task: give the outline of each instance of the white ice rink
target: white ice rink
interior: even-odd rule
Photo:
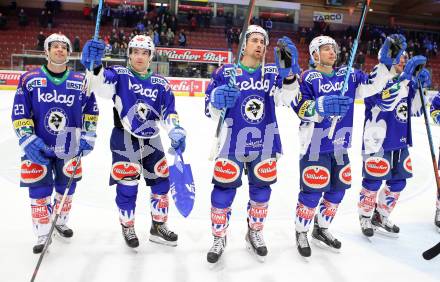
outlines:
[[[265,263],[258,262],[245,248],[247,188],[247,180],[239,190],[233,206],[226,251],[222,258],[222,263],[212,270],[206,261],[206,254],[212,243],[210,220],[210,207],[211,179],[213,164],[207,160],[215,127],[214,123],[205,117],[203,111],[204,102],[202,98],[186,97],[176,97],[182,126],[188,131],[187,148],[183,158],[191,164],[196,184],[196,202],[191,215],[186,219],[178,214],[171,199],[169,226],[179,234],[179,245],[174,248],[154,244],[148,241],[150,223],[148,189],[142,184],[137,202],[136,227],[141,246],[135,250],[129,249],[122,238],[115,201],[114,187],[108,187],[108,178],[111,162],[109,147],[109,138],[113,123],[111,102],[99,100],[101,114],[98,129],[98,139],[94,152],[83,160],[83,179],[78,185],[72,207],[70,225],[76,234],[69,242],[54,239],[39,271],[36,281],[85,281],[89,282],[106,281],[160,281],[193,282],[216,281],[266,281],[335,281],[339,282],[364,281],[440,281],[440,256],[431,261],[424,261],[420,253],[440,241],[440,234],[434,228],[435,195],[436,191],[428,143],[422,118],[413,119],[414,146],[411,150],[414,176],[409,182],[392,216],[393,221],[401,227],[399,239],[389,239],[377,235],[369,241],[360,232],[356,205],[361,182],[361,168],[360,147],[363,118],[363,105],[356,105],[353,144],[350,154],[352,163],[353,185],[346,196],[331,227],[333,234],[342,241],[342,252],[337,254],[312,246],[312,257],[307,262],[297,254],[294,236],[294,219],[298,190],[298,119],[292,110],[278,107],[277,112],[284,149],[284,155],[278,163],[278,182],[274,185],[264,233],[269,252]],[[14,91],[0,91],[0,179],[1,191],[0,214],[0,282],[29,281],[39,256],[31,252],[36,239],[32,231],[30,204],[27,189],[19,187],[19,146],[10,121],[11,108]],[[437,148],[440,135],[439,128],[434,128],[434,141]],[[165,145],[169,146],[168,140],[164,137]]]

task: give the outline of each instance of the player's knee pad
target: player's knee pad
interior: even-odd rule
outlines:
[[[64,194],[66,187],[67,189],[66,185],[55,185],[55,188],[56,192],[62,195]],[[75,193],[76,187],[76,182],[72,182],[70,187],[69,190],[68,195],[73,195]]]
[[[371,179],[363,178],[362,183],[362,187],[366,188],[367,189],[374,192],[379,190],[382,184],[382,180],[375,180]]]
[[[249,188],[249,192],[250,200],[260,203],[264,203],[269,201],[271,193],[271,189],[270,186],[258,186],[250,185]]]
[[[406,186],[406,179],[390,179],[392,180],[387,180],[386,183],[389,188],[390,191],[393,192],[401,192]]]
[[[170,189],[170,183],[168,179],[164,179],[164,181],[162,181],[151,186],[151,192],[154,194],[163,195],[167,194]]]
[[[301,191],[299,194],[298,199],[300,203],[310,208],[315,208],[318,206],[320,198],[321,198],[322,194],[323,193],[317,192],[313,192]]]
[[[340,204],[345,194],[345,190],[331,190],[333,191],[328,191],[324,193],[324,199],[334,204]]]
[[[236,194],[236,188],[226,188],[215,185],[211,194],[211,203],[213,207],[220,209],[229,208],[232,204],[233,201]]]
[[[53,189],[53,187],[51,186],[39,186],[35,187],[29,187],[29,197],[32,199],[40,199],[45,198],[51,196]]]

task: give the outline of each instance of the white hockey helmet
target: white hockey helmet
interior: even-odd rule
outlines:
[[[136,48],[145,49],[150,51],[149,61],[151,62],[154,56],[155,48],[154,44],[152,40],[149,36],[143,35],[135,35],[130,41],[128,45],[127,52],[127,56],[131,55],[130,54],[130,49],[132,48]]]
[[[68,57],[64,63],[58,64],[51,61],[49,55],[49,50],[52,42],[61,42],[66,44],[67,46],[67,54],[69,57],[72,51],[72,46],[70,41],[65,35],[57,33],[53,33],[45,39],[44,44],[44,49],[46,53],[47,59],[50,63],[57,65],[62,65],[66,64],[69,60]]]
[[[333,45],[335,53],[338,55],[339,53],[339,49],[338,45],[334,39],[328,36],[318,36],[313,39],[309,45],[309,52],[311,59],[314,63],[320,63],[320,57],[318,62],[315,61],[313,55],[316,51],[317,52],[319,57],[319,50],[321,46],[330,44]]]
[[[242,45],[242,53],[243,53],[246,47],[246,43],[251,34],[256,33],[262,34],[264,38],[266,48],[269,44],[269,38],[267,32],[261,27],[257,25],[250,25],[246,31],[244,41]]]

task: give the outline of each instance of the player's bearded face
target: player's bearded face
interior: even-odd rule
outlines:
[[[336,54],[335,47],[331,44],[327,44],[322,46],[321,46],[319,51],[320,61],[321,64],[329,66],[333,66],[336,61]]]
[[[397,73],[399,74],[402,73],[407,62],[407,57],[403,55],[400,57],[400,61],[399,64],[394,65],[396,72]]]
[[[150,51],[145,49],[136,48],[132,48],[131,50],[131,54],[129,55],[130,59],[130,63],[133,69],[137,72],[145,72],[148,68],[150,63],[149,59],[150,55]]]
[[[49,56],[52,62],[53,61],[55,63],[60,64],[66,61],[68,53],[68,48],[66,43],[60,42],[53,42],[50,44],[49,51]]]
[[[248,55],[253,57],[253,58],[261,60],[264,57],[265,53],[265,43],[264,36],[258,33],[254,33],[249,36],[246,43],[245,54],[246,55]]]

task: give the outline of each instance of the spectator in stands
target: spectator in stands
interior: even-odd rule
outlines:
[[[168,46],[172,46],[174,45],[174,41],[175,35],[171,28],[168,28],[168,30],[166,34],[167,39],[168,43]]]
[[[237,29],[234,29],[233,36],[233,43],[237,44],[238,47],[239,43],[241,31],[239,28],[235,28]]]
[[[265,22],[265,27],[268,34],[269,36],[271,29],[272,31],[273,24],[271,20],[271,18],[267,18],[269,19]]]
[[[159,33],[157,29],[154,29],[153,36],[153,42],[155,46],[156,46],[160,45],[160,38]]]
[[[78,35],[76,36],[75,37],[75,38],[73,42],[73,52],[80,52],[81,48],[80,50],[80,39]]]
[[[54,25],[53,13],[50,11],[48,11],[47,14],[47,26],[49,29],[50,30]]]
[[[91,14],[91,10],[90,5],[89,7],[88,5],[84,7],[83,10],[83,15],[86,19],[90,19]]]
[[[142,21],[139,21],[136,27],[136,31],[137,30],[142,33],[145,31],[145,26]]]
[[[24,13],[24,9],[21,9],[18,16],[19,20],[19,25],[23,27],[28,25],[28,18],[25,12]]]
[[[165,32],[161,32],[160,35],[160,45],[163,46],[169,46],[169,43]]]
[[[120,19],[122,16],[123,11],[122,10],[122,6],[118,6],[118,8],[114,10],[113,15],[113,28],[119,28],[119,23]]]
[[[47,20],[46,11],[44,10],[42,10],[40,15],[39,16],[38,20],[39,22],[40,27],[45,28],[47,27]]]
[[[210,10],[204,14],[203,17],[204,26],[207,28],[211,27],[210,26],[210,24],[212,17],[212,11]]]
[[[169,26],[173,32],[174,33],[176,33],[177,32],[178,24],[177,18],[173,15],[171,18],[171,20]]]
[[[306,44],[306,39],[307,33],[306,28],[303,27],[300,32],[300,44]]]
[[[178,37],[179,46],[185,47],[187,42],[186,34],[184,33],[184,29],[181,29],[181,30]]]
[[[5,16],[1,13],[0,14],[0,30],[2,30],[6,29],[7,24],[7,20]]]
[[[226,35],[227,45],[228,50],[232,50],[233,38],[234,40],[233,35],[233,29],[231,28],[230,27],[227,31]]]
[[[36,49],[40,51],[44,51],[44,42],[46,38],[43,33],[43,31],[40,31],[37,37],[37,44]]]
[[[118,57],[119,55],[119,44],[116,42],[115,42],[112,47],[111,52],[111,56],[114,57]]]
[[[126,51],[128,47],[128,45],[126,41],[123,41],[120,45],[119,52],[119,56],[121,57],[125,57],[126,55]]]
[[[197,27],[197,21],[196,16],[193,16],[190,21],[190,29],[191,31],[195,31]]]
[[[362,71],[363,71],[363,70],[365,63],[366,57],[365,59],[365,55],[361,50],[357,56],[356,63],[356,68]]]

